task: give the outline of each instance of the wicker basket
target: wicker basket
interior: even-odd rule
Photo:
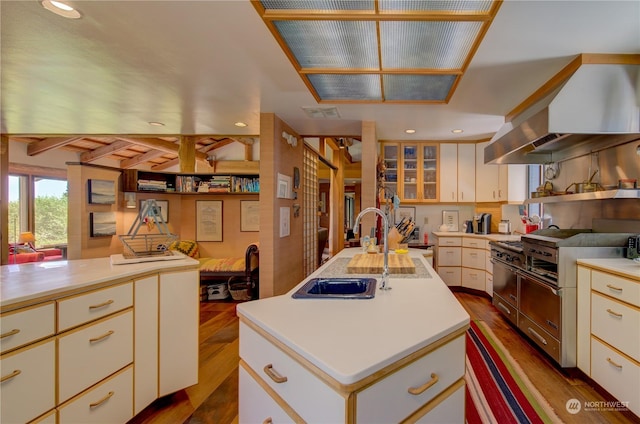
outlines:
[[[174,241],[177,240],[177,236],[173,234],[157,234],[139,235],[130,236],[132,235],[121,235],[119,237],[124,247],[123,256],[126,258],[151,257],[156,256],[168,256],[173,255],[171,251],[167,250],[169,245]]]
[[[233,281],[234,277],[230,277],[228,284],[228,288],[231,295],[234,300],[239,301],[247,301],[253,299],[251,294],[253,286],[253,283],[248,283],[245,281]]]

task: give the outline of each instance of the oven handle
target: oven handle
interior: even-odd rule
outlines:
[[[555,295],[560,296],[559,289],[553,287],[548,283],[535,274],[521,269],[519,269],[515,272],[519,275],[525,277],[530,281],[540,286],[541,286],[550,291]]]
[[[507,263],[500,260],[497,260],[491,257],[490,262],[495,265],[500,265],[505,267],[510,271],[514,273],[517,273],[519,269],[512,266]]]

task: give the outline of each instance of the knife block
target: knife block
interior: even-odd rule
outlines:
[[[389,228],[388,237],[388,248],[389,250],[398,248],[398,244],[402,241],[404,237],[399,233],[395,227],[394,227],[390,229]]]

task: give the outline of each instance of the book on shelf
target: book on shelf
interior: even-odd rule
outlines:
[[[166,181],[150,180],[141,179],[137,181],[138,185],[138,190],[145,191],[166,191],[167,187]]]

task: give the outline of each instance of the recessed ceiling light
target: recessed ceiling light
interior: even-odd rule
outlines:
[[[406,128],[405,133],[409,134],[413,134],[417,131],[414,129],[407,129]]]
[[[42,0],[41,5],[46,9],[60,16],[71,19],[77,19],[81,17],[80,13],[72,7],[62,2],[54,0]]]
[[[165,126],[165,124],[161,122],[152,121],[147,123],[150,124],[148,125],[161,127]]]
[[[455,134],[463,133],[465,131],[461,129],[454,129],[450,131]]]
[[[237,121],[239,122],[236,122],[233,124],[237,127],[239,127],[243,128],[248,126],[249,125],[243,122]]]

